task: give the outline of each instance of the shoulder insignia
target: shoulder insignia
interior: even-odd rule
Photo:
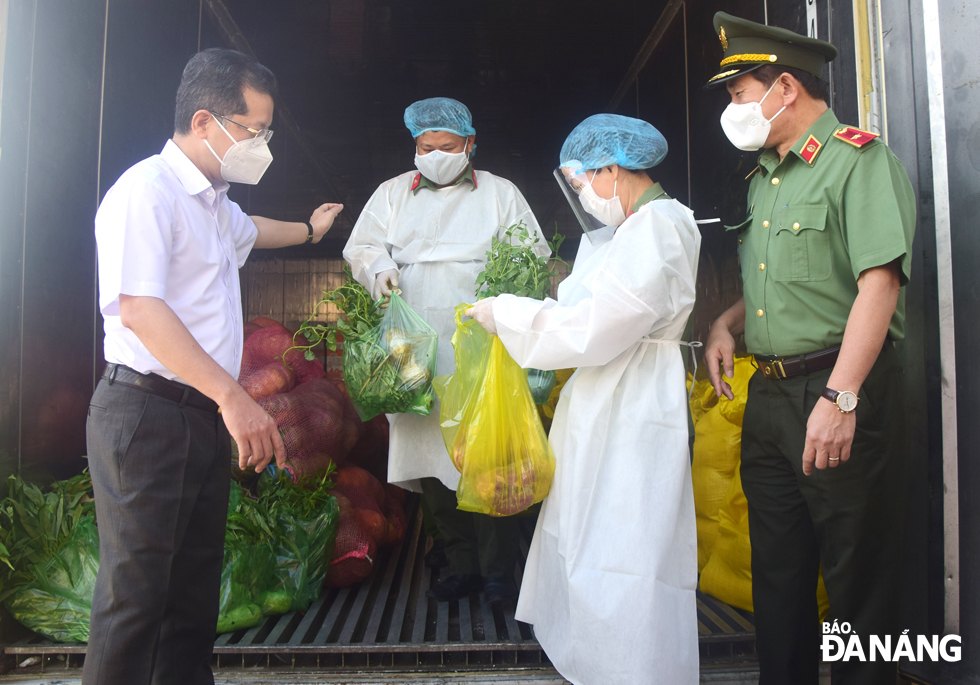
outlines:
[[[822,144],[812,135],[810,135],[804,144],[800,152],[800,156],[810,165],[812,166],[817,155],[822,147]]]
[[[860,148],[879,137],[879,134],[861,130],[854,127],[842,127],[834,132],[834,137],[847,143],[855,147]]]
[[[757,165],[745,178],[745,180],[749,180],[753,175],[759,171],[761,167]]]
[[[421,181],[421,173],[417,173],[415,177],[411,186],[410,191],[415,191],[419,188]]]

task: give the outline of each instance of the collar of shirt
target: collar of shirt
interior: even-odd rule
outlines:
[[[465,182],[469,182],[473,184],[472,191],[478,188],[475,171],[471,162],[464,170],[460,177],[452,183],[442,186],[436,184],[428,178],[424,177],[421,173],[417,173],[410,188],[413,194],[417,194],[420,189],[425,188],[432,190],[438,190],[444,188],[458,186]]]
[[[816,162],[819,152],[836,130],[841,126],[833,110],[828,108],[793,145],[782,162],[789,158],[791,154],[811,166]],[[781,164],[778,153],[774,147],[765,150],[759,158],[759,165],[765,176]]]
[[[654,184],[642,193],[633,206],[629,214],[630,215],[634,214],[643,206],[648,203],[661,198],[670,199],[667,193],[662,188],[658,182],[654,182]]]
[[[221,181],[212,185],[202,173],[177,145],[171,138],[160,153],[162,158],[172,170],[187,193],[192,196],[203,194],[203,197],[209,205],[214,206],[216,202],[230,187],[227,182]]]

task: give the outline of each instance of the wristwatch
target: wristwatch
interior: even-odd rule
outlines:
[[[859,399],[856,394],[850,391],[836,391],[826,386],[822,393],[822,397],[835,404],[841,413],[848,413],[852,412],[856,409]]]

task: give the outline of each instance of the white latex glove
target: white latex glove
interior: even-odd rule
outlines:
[[[386,297],[390,296],[393,290],[398,287],[399,279],[399,273],[397,269],[388,269],[377,274],[375,278],[375,291],[373,294],[375,301],[381,297]]]
[[[464,312],[466,316],[470,317],[477,321],[490,335],[497,335],[497,330],[492,307],[495,297],[492,297],[481,300]]]

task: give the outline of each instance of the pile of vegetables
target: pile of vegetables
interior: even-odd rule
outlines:
[[[16,476],[8,478],[8,495],[0,504],[0,599],[15,618],[29,628],[53,640],[61,642],[84,642],[88,641],[91,604],[99,562],[99,545],[90,475],[86,471],[74,478],[54,483],[44,491]]]
[[[250,497],[234,482],[230,496],[219,604],[218,634],[255,626],[265,616],[305,610],[318,598],[333,551],[339,516],[338,502],[330,493],[332,468],[317,476],[307,476],[295,484],[285,471],[263,472],[258,481],[259,497]]]
[[[314,307],[313,313],[298,331],[310,344],[300,347],[308,359],[313,355],[312,347],[324,341],[331,350],[336,350],[338,332],[343,338],[343,376],[350,398],[363,422],[383,413],[409,413],[429,415],[434,402],[431,380],[435,371],[438,334],[395,292],[389,299],[372,300],[367,290],[353,279],[349,267],[345,265],[346,281],[340,288],[324,292]],[[320,307],[328,303],[336,305],[344,316],[334,327],[314,321]]]

